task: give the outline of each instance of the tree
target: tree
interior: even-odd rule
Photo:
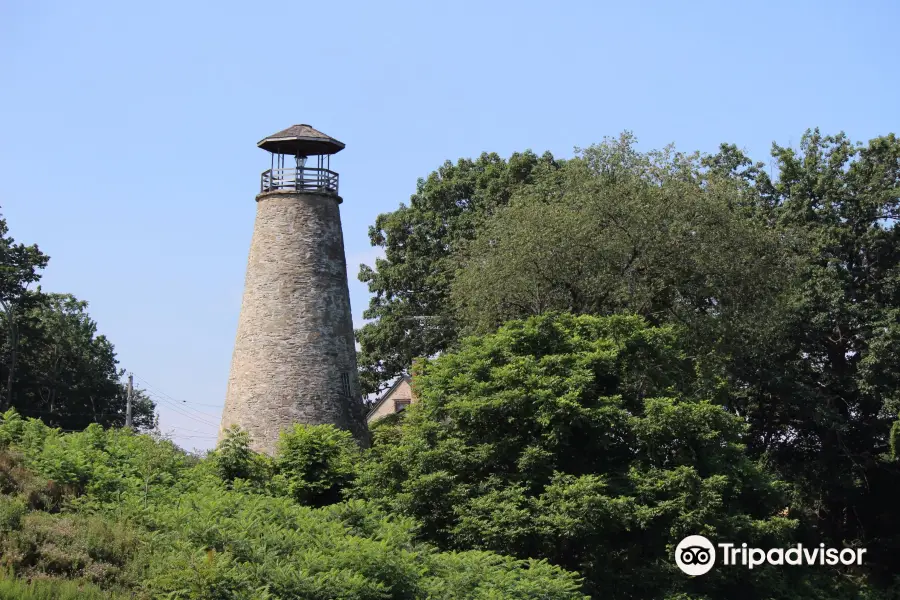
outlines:
[[[784,477],[796,483],[802,507],[816,531],[831,543],[866,546],[872,570],[888,581],[900,568],[896,550],[900,545],[900,526],[895,517],[895,499],[900,493],[900,469],[889,459],[891,426],[900,406],[900,344],[900,228],[896,227],[900,209],[900,141],[893,134],[871,140],[867,145],[853,144],[844,134],[825,136],[813,129],[804,135],[797,150],[773,144],[772,154],[778,164],[778,177],[773,183],[762,171],[753,178],[760,205],[770,206],[771,223],[776,232],[803,238],[801,271],[794,289],[785,299],[782,312],[788,316],[776,337],[728,365],[729,377],[744,388],[742,411],[749,415],[753,433],[751,450],[774,460]]]
[[[272,461],[267,455],[254,453],[251,448],[251,438],[248,432],[233,424],[231,427],[225,430],[223,439],[219,443],[210,458],[215,471],[219,478],[229,486],[233,486],[236,480],[242,480],[251,484],[257,489],[264,489],[272,474]]]
[[[124,426],[127,402],[126,389],[121,379],[123,372],[118,367],[114,347],[105,336],[97,334],[97,325],[87,312],[87,303],[67,294],[45,294],[37,290],[30,309],[20,316],[21,363],[15,378],[18,394],[13,406],[24,415],[38,417],[51,425],[69,429],[82,429],[92,422],[107,426]],[[132,410],[134,427],[147,430],[153,426],[155,404],[140,390],[136,390]]]
[[[392,443],[382,443],[381,427],[360,478],[357,492],[421,522],[420,535],[443,548],[493,550],[521,557],[543,558],[587,577],[586,592],[597,597],[638,598],[663,597],[680,592],[711,597],[758,598],[786,590],[802,576],[788,571],[761,578],[745,571],[723,569],[693,580],[679,576],[670,556],[676,543],[690,533],[777,548],[792,539],[795,522],[776,515],[785,507],[784,487],[745,454],[745,423],[721,407],[689,395],[694,366],[680,354],[673,328],[653,328],[637,317],[548,315],[507,323],[494,334],[466,339],[458,350],[419,364],[415,381],[419,402],[409,408],[400,426],[384,428]]]
[[[402,204],[397,211],[380,215],[368,232],[372,246],[384,248],[385,258],[377,259],[374,267],[360,265],[359,280],[367,284],[373,296],[363,317],[374,320],[356,332],[362,350],[358,357],[363,388],[366,393],[376,392],[398,374],[407,372],[415,357],[432,355],[447,348],[456,341],[457,322],[449,300],[450,285],[455,273],[454,254],[462,244],[473,237],[480,223],[499,207],[506,203],[515,187],[531,180],[536,172],[556,169],[559,165],[548,152],[539,158],[533,152],[514,153],[507,162],[496,154],[482,154],[477,160],[461,159],[455,164],[448,161],[425,179],[420,179],[408,206]]]
[[[525,186],[485,224],[461,258],[461,270],[453,285],[461,323],[475,331],[489,331],[505,319],[561,309],[593,315],[633,310],[654,322],[679,325],[684,350],[697,359],[697,369],[705,375],[697,387],[749,422],[748,451],[773,462],[781,477],[795,485],[794,512],[804,514],[811,538],[869,548],[870,567],[887,580],[900,568],[895,550],[900,546],[900,530],[889,501],[900,493],[898,466],[890,457],[891,428],[900,406],[900,230],[897,226],[900,179],[900,144],[893,134],[855,145],[845,135],[827,136],[809,130],[797,150],[773,145],[778,172],[774,180],[733,145],[724,144],[716,155],[692,157],[662,153],[636,154],[628,137],[587,149],[567,165],[556,185],[540,188]]]
[[[6,331],[6,385],[5,394],[0,400],[0,413],[9,407],[13,399],[13,384],[18,361],[19,339],[19,316],[31,303],[34,297],[28,292],[28,287],[39,280],[41,276],[39,271],[47,265],[49,258],[41,252],[36,244],[31,245],[17,244],[13,238],[8,235],[9,230],[5,219],[0,218],[0,307],[3,311],[3,319]]]
[[[557,311],[596,315],[637,314],[657,325],[669,324],[679,327],[681,348],[694,358],[703,377],[695,383],[703,389],[702,395],[750,418],[757,418],[745,398],[749,382],[739,377],[732,365],[765,363],[791,318],[790,297],[797,292],[804,249],[798,232],[772,228],[771,209],[749,179],[762,171],[728,145],[716,156],[677,153],[671,148],[643,153],[636,150],[634,137],[627,133],[586,149],[551,176],[518,188],[510,202],[486,220],[472,242],[456,255],[459,267],[451,294],[463,332],[488,333],[506,320]]]

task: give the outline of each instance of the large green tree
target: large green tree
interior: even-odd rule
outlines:
[[[770,223],[779,234],[803,237],[802,266],[797,286],[782,305],[788,317],[776,336],[726,366],[730,377],[743,388],[743,411],[751,417],[755,452],[772,457],[784,476],[797,484],[801,506],[816,529],[830,542],[867,546],[872,568],[887,580],[900,571],[900,523],[896,516],[896,499],[900,493],[900,469],[890,457],[890,429],[900,407],[900,233],[900,142],[894,134],[874,139],[867,144],[854,144],[844,135],[824,136],[817,130],[805,133],[797,149],[772,145],[779,176],[772,182],[762,170],[752,179],[762,205],[769,206]]]
[[[700,534],[720,541],[737,540],[761,547],[781,547],[793,539],[796,522],[779,515],[786,505],[785,489],[745,453],[746,424],[722,407],[690,396],[693,363],[680,353],[673,328],[649,328],[640,318],[547,315],[505,324],[497,333],[464,341],[460,349],[419,365],[415,385],[421,401],[409,409],[400,425],[376,428],[376,442],[359,482],[359,492],[396,511],[418,518],[421,536],[445,548],[486,549],[526,557],[540,557],[585,575],[588,594],[606,598],[666,598],[682,592],[693,598],[819,597],[803,588],[814,584],[799,570],[758,575],[743,569],[720,569],[700,578],[686,578],[675,568],[671,554],[678,541],[689,534]]]
[[[91,423],[124,426],[127,398],[113,346],[106,337],[97,333],[97,326],[87,312],[87,303],[66,294],[48,294],[30,287],[39,281],[49,259],[37,246],[18,243],[10,236],[6,220],[0,218],[0,328],[0,354],[3,358],[0,370],[4,384],[0,396],[0,412],[13,406],[22,414],[39,418],[52,425],[67,429],[82,429]],[[137,428],[151,428],[154,421],[154,404],[142,390],[136,390],[134,397],[133,422]]]
[[[459,271],[453,283],[453,296],[461,322],[471,331],[490,331],[506,320],[562,309],[577,314],[636,313],[656,323],[678,323],[705,337],[726,340],[759,328],[760,314],[771,313],[771,306],[790,280],[791,262],[786,239],[746,215],[754,200],[748,189],[734,178],[703,167],[700,155],[683,155],[670,148],[644,153],[636,151],[634,138],[627,134],[583,150],[553,177],[519,188],[510,202],[480,227],[473,241],[457,253]]]
[[[49,258],[41,252],[36,244],[28,245],[17,243],[9,234],[9,229],[5,218],[0,218],[0,305],[5,328],[5,390],[0,399],[0,412],[9,407],[14,396],[14,388],[13,384],[19,356],[19,321],[22,314],[32,303],[34,296],[29,293],[29,286],[41,278],[40,270],[46,266]]]
[[[528,151],[514,154],[507,161],[495,154],[482,154],[477,160],[461,159],[455,164],[448,162],[417,184],[416,193],[395,211],[379,215],[369,232],[371,245],[383,248],[385,256],[376,260],[374,268],[362,264],[358,279],[368,284],[372,297],[363,317],[374,320],[356,332],[361,348],[359,358],[362,385],[367,393],[377,391],[398,374],[407,372],[415,357],[430,356],[451,346],[457,338],[458,322],[449,299],[450,287],[456,271],[455,254],[462,244],[473,238],[480,224],[499,207],[505,205],[516,187],[530,181],[539,173],[557,168],[558,164],[549,153],[539,157]]]
[[[733,145],[724,144],[715,155],[680,154],[670,150],[639,153],[629,135],[593,146],[549,170],[534,169],[530,177],[511,189],[508,200],[483,214],[462,237],[452,239],[440,228],[431,228],[430,247],[440,248],[441,308],[452,322],[431,352],[450,348],[461,332],[489,332],[506,320],[560,310],[589,314],[638,313],[653,324],[676,326],[680,351],[692,358],[697,375],[692,392],[721,404],[748,424],[747,449],[752,457],[767,460],[792,487],[791,514],[800,517],[801,532],[808,540],[869,547],[868,569],[886,581],[900,570],[900,524],[893,504],[900,491],[897,455],[900,369],[900,142],[893,134],[855,145],[844,135],[827,136],[809,130],[795,149],[774,145],[772,170],[752,161]],[[420,298],[421,273],[432,272],[436,255],[405,249],[403,256],[415,256],[420,269],[404,271],[409,306]],[[398,366],[430,352],[423,350],[396,357]]]
[[[123,372],[119,369],[113,345],[106,337],[97,333],[97,325],[87,312],[87,303],[67,294],[44,294],[38,290],[32,307],[21,317],[21,363],[14,381],[17,395],[13,405],[21,414],[40,418],[51,425],[70,430],[81,429],[94,422],[107,426],[123,426],[125,422],[126,390],[121,380]],[[140,429],[153,427],[154,405],[151,399],[137,390],[133,410],[133,425]]]

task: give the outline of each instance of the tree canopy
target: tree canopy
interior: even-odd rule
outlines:
[[[380,429],[359,481],[359,494],[419,520],[423,537],[447,549],[483,549],[523,557],[539,557],[586,576],[586,592],[595,597],[649,598],[684,592],[723,598],[766,598],[800,580],[760,580],[727,570],[694,581],[681,577],[670,557],[676,543],[691,533],[767,547],[785,545],[794,538],[797,522],[779,515],[787,503],[786,488],[750,458],[745,450],[746,424],[719,406],[688,394],[692,370],[678,350],[673,329],[648,327],[639,317],[600,316],[543,315],[505,324],[497,333],[464,340],[459,350],[418,365],[415,383],[420,402],[409,409],[399,430]]]
[[[504,160],[496,154],[482,154],[477,160],[461,159],[455,164],[448,161],[439,169],[417,183],[417,188],[408,205],[402,204],[398,210],[380,215],[368,232],[371,243],[384,249],[385,257],[377,260],[374,268],[362,264],[359,274],[360,281],[367,283],[372,297],[363,317],[374,320],[356,332],[361,348],[358,358],[364,392],[374,392],[382,388],[388,380],[408,370],[414,357],[431,355],[444,349],[456,339],[458,324],[449,295],[456,268],[455,252],[474,236],[481,223],[498,208],[507,203],[514,188],[532,180],[541,173],[555,170],[559,164],[549,153],[539,157],[527,150]]]
[[[384,380],[411,367],[416,358],[443,354],[481,361],[467,335],[490,336],[509,321],[562,313],[597,316],[638,315],[647,326],[674,331],[674,349],[691,364],[692,376],[682,380],[678,395],[660,394],[677,402],[706,401],[740,420],[742,452],[784,487],[786,512],[796,521],[795,536],[832,545],[868,548],[867,578],[886,586],[895,578],[900,534],[894,500],[900,492],[897,456],[900,403],[900,227],[900,141],[892,134],[855,144],[845,134],[829,135],[810,129],[795,148],[773,144],[771,166],[752,160],[733,144],[723,144],[715,154],[681,153],[672,148],[642,152],[629,133],[580,150],[573,159],[552,162],[552,168],[535,168],[457,238],[432,229],[430,247],[441,248],[440,261],[385,226],[372,243],[403,250],[368,273],[389,272],[400,261],[419,266],[393,281],[412,293],[409,301],[386,294],[378,300],[382,314],[415,301],[423,281],[416,273],[440,270],[442,278],[429,281],[429,293],[441,296],[440,312],[418,307],[423,320],[439,315],[454,327],[430,330],[429,347],[416,348],[419,330],[404,329],[408,342],[386,336],[373,345],[360,335],[368,364],[389,364],[381,358],[390,355],[394,366],[376,374]],[[463,537],[454,508],[478,500],[478,508],[504,504],[503,518],[535,514],[516,488],[479,492],[487,483],[461,485],[460,475],[445,476],[446,469],[484,449],[483,442],[439,426],[451,406],[472,411],[452,415],[456,420],[506,409],[519,420],[511,399],[478,377],[487,376],[460,361],[458,377],[437,381],[428,369],[420,376],[424,407],[405,416],[402,436],[390,427],[379,433],[424,457],[399,470],[401,480],[384,479],[382,484],[422,519],[446,519],[425,529],[432,538],[448,544],[474,540],[485,531]],[[442,509],[419,515],[415,505],[435,497],[410,487],[427,481],[437,489],[445,484]],[[481,382],[455,405],[456,387],[469,377]],[[497,465],[497,473],[525,476],[520,464]],[[416,209],[403,208],[378,219],[388,224]],[[513,380],[511,396],[527,398],[525,385]],[[376,310],[367,333],[384,331]],[[510,548],[536,548],[537,543],[506,540]],[[446,499],[449,490],[460,490],[461,505]],[[528,440],[536,429],[524,426],[516,435]],[[636,436],[627,446],[635,453],[643,452]],[[498,532],[511,537],[516,530],[511,523]],[[524,498],[541,497],[526,484]],[[552,380],[535,377],[549,391]]]
[[[0,394],[0,407],[13,407],[26,416],[39,418],[51,425],[70,430],[82,429],[92,423],[121,426],[125,424],[126,392],[113,344],[99,332],[97,324],[87,312],[88,303],[69,294],[47,293],[31,285],[38,283],[49,260],[35,245],[18,244],[9,236],[6,219],[0,219],[0,318],[4,334],[0,340],[1,371],[5,385]],[[154,426],[154,402],[141,390],[136,390],[133,405],[133,425],[144,430]]]

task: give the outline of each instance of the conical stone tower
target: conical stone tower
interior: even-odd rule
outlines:
[[[241,310],[219,439],[226,428],[236,424],[251,433],[253,449],[273,454],[281,431],[295,424],[333,424],[351,431],[363,442],[367,436],[363,418],[339,207],[338,174],[330,169],[330,156],[344,149],[344,144],[306,125],[296,125],[261,140],[257,146],[271,153],[271,168],[262,173],[255,225],[250,251]]]

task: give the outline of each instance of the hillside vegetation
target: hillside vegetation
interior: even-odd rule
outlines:
[[[293,598],[580,598],[578,577],[541,561],[515,559],[484,551],[444,553],[414,539],[415,524],[411,519],[380,511],[361,500],[327,504],[332,482],[342,480],[340,463],[356,452],[353,441],[330,427],[299,429],[283,436],[283,451],[271,461],[249,454],[239,439],[219,453],[199,461],[166,441],[122,429],[105,430],[95,425],[80,433],[63,434],[36,420],[23,420],[12,411],[5,413],[0,429],[4,446],[0,460],[0,560],[20,579],[0,583],[13,594],[80,594],[114,598],[256,599]],[[250,479],[231,478],[243,467],[250,469]]]

